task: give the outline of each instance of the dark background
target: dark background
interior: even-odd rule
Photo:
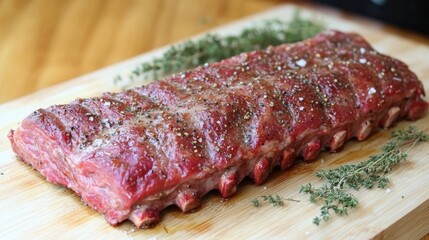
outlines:
[[[407,29],[422,33],[429,37],[429,0],[312,0],[315,2],[333,6],[352,12],[371,17],[397,26]]]

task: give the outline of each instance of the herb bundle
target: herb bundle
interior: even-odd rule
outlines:
[[[347,215],[350,208],[355,208],[358,204],[358,200],[351,192],[351,190],[358,190],[361,188],[371,189],[375,187],[383,189],[387,187],[389,179],[384,175],[391,171],[393,166],[401,162],[406,160],[409,150],[419,143],[429,141],[429,136],[411,125],[408,129],[395,131],[391,134],[393,139],[382,147],[382,153],[374,156],[370,156],[369,160],[354,164],[340,166],[339,168],[327,170],[319,170],[315,175],[326,182],[320,187],[316,188],[310,183],[302,186],[300,192],[310,195],[310,202],[315,203],[322,202],[322,206],[320,210],[320,215],[313,219],[314,224],[319,225],[321,221],[328,221],[332,212],[338,215]]]
[[[163,76],[192,68],[203,64],[222,60],[244,52],[266,48],[271,45],[276,45],[300,41],[313,36],[324,30],[324,25],[319,22],[311,21],[300,17],[299,13],[295,13],[291,21],[287,22],[280,20],[267,20],[257,25],[245,29],[237,35],[222,36],[217,34],[209,34],[197,40],[189,40],[171,47],[159,57],[147,62],[144,62],[134,69],[129,76],[129,80],[133,80],[141,77],[145,79],[150,77],[156,79]],[[114,80],[117,82],[122,80],[122,76],[117,76]]]

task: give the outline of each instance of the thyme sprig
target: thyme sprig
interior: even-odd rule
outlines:
[[[319,225],[323,219],[325,222],[329,220],[332,212],[340,216],[348,214],[348,210],[357,206],[359,202],[357,198],[351,192],[351,190],[358,190],[361,188],[371,189],[375,187],[383,189],[388,186],[389,180],[385,175],[393,169],[391,168],[401,162],[406,160],[408,153],[416,144],[429,141],[429,136],[415,127],[411,125],[408,129],[395,131],[391,134],[393,139],[381,148],[382,153],[374,156],[370,156],[368,160],[355,164],[344,165],[334,169],[317,171],[315,175],[326,182],[320,187],[316,187],[309,183],[301,187],[300,193],[310,194],[310,202],[315,203],[323,202],[320,211],[320,215],[313,218],[313,223]]]
[[[273,206],[282,206],[284,205],[284,201],[300,202],[300,200],[298,200],[291,198],[283,198],[277,194],[273,196],[274,195],[268,194],[270,195],[263,195],[259,197],[255,198],[251,201],[254,207],[258,207],[262,205],[262,202],[267,202]]]
[[[146,79],[150,77],[154,79],[170,74],[175,73],[208,63],[222,60],[244,52],[266,48],[271,45],[276,45],[300,41],[313,36],[324,30],[324,25],[318,21],[313,21],[302,18],[297,11],[290,22],[277,19],[264,21],[254,26],[245,29],[237,35],[230,35],[224,36],[216,34],[209,34],[197,40],[189,40],[171,47],[159,57],[147,62],[143,62],[133,70],[129,76],[129,80],[134,80],[142,77]],[[122,80],[122,76],[118,75],[114,80],[116,82]]]
[[[268,194],[270,195],[263,195],[259,197],[252,200],[252,203],[254,207],[258,207],[262,205],[262,202],[267,202],[273,206],[283,206],[284,204],[283,199],[278,195],[277,194],[273,196],[274,195]]]

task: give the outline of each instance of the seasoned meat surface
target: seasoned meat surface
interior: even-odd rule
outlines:
[[[236,193],[238,184],[245,176],[251,176],[256,184],[263,183],[275,165],[287,170],[298,157],[306,161],[314,160],[322,148],[337,151],[350,137],[363,140],[379,127],[387,128],[400,118],[418,119],[426,112],[428,104],[421,99],[424,94],[422,84],[403,62],[377,52],[360,35],[328,31],[305,41],[242,54],[219,62],[205,65],[144,86],[118,93],[105,93],[100,97],[78,99],[71,103],[37,110],[21,122],[17,129],[10,132],[9,136],[13,149],[20,159],[31,165],[51,182],[71,188],[92,208],[104,214],[111,225],[129,219],[139,227],[148,226],[159,221],[159,211],[169,205],[176,204],[185,212],[199,206],[201,197],[211,189],[218,189],[224,198]]]

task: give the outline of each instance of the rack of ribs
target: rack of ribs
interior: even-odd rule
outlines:
[[[256,184],[262,184],[274,167],[284,170],[290,167],[296,158],[308,161],[314,160],[322,149],[339,150],[348,139],[364,140],[379,127],[387,128],[403,117],[413,121],[423,116],[429,105],[422,99],[424,92],[422,84],[403,62],[377,52],[361,36],[337,31],[327,31],[307,40],[293,44],[287,44],[238,55],[222,61],[198,67],[149,84],[119,93],[106,93],[99,97],[76,100],[69,104],[53,106],[35,111],[21,122],[17,129],[10,131],[9,136],[13,149],[19,158],[40,172],[48,181],[72,189],[92,208],[105,215],[107,221],[114,225],[128,219],[138,227],[147,227],[159,222],[159,212],[167,206],[176,204],[184,213],[199,206],[201,197],[213,189],[218,189],[223,198],[235,194],[239,182],[249,175]]]

